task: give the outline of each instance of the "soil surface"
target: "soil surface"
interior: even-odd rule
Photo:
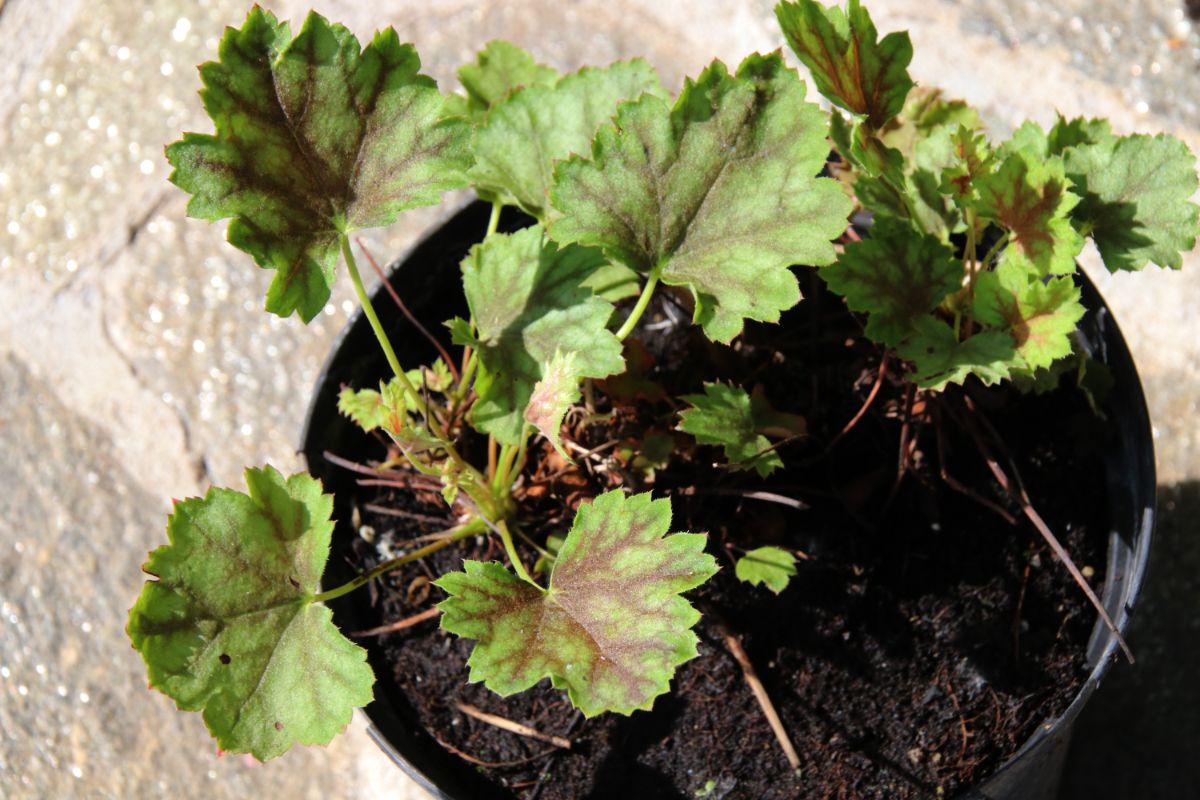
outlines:
[[[434,619],[392,634],[365,638],[376,666],[385,662],[410,707],[403,711],[497,786],[498,795],[525,798],[918,798],[950,796],[983,780],[1016,750],[1041,722],[1065,709],[1086,675],[1084,649],[1096,616],[1066,572],[1000,489],[981,456],[980,439],[1001,460],[1010,455],[1037,509],[1097,585],[1103,575],[1107,516],[1100,456],[1106,428],[1079,391],[1066,387],[1041,396],[975,386],[926,397],[910,393],[894,360],[881,370],[881,351],[863,340],[858,322],[812,273],[799,272],[807,298],[777,326],[751,325],[733,349],[708,343],[693,325],[682,300],[666,295],[638,329],[630,358],[644,367],[634,380],[595,386],[594,409],[601,421],[569,416],[565,431],[582,450],[575,468],[540,446],[522,476],[520,518],[534,541],[568,529],[574,506],[616,484],[672,498],[675,530],[707,531],[722,571],[689,596],[701,610],[699,657],[679,668],[672,693],[659,698],[652,711],[584,720],[548,682],[507,700],[465,680],[471,643],[440,631]],[[705,379],[760,388],[777,409],[805,417],[808,434],[778,448],[786,467],[763,480],[753,470],[730,471],[716,448],[698,447],[673,431],[678,411],[658,396],[701,391]],[[445,507],[436,493],[364,488],[356,503],[376,542],[357,541],[346,557],[362,569],[379,562],[383,550],[450,525]],[[427,581],[471,558],[505,560],[495,538],[470,540],[401,570],[375,585],[364,628],[411,617],[443,599]],[[742,552],[770,543],[799,553],[798,573],[780,595],[736,581],[732,564]],[[723,628],[739,636],[802,759],[793,772],[725,641]],[[507,732],[461,713],[460,702],[574,741],[570,752]],[[655,467],[631,456],[650,433],[680,449],[669,465]],[[876,394],[857,424],[839,436],[878,384]],[[791,506],[748,494],[767,491],[799,502]],[[939,475],[943,468],[975,496],[955,490]]]

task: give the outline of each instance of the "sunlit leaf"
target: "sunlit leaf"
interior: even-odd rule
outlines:
[[[791,264],[829,264],[834,255],[830,240],[842,233],[851,204],[834,180],[816,178],[828,154],[825,123],[817,106],[804,101],[805,86],[778,56],[753,55],[732,75],[716,61],[695,81],[688,81],[674,107],[652,95],[622,106],[615,123],[598,131],[590,159],[574,158],[558,165],[552,201],[563,216],[550,223],[554,239],[601,247],[612,260],[660,277],[665,284],[689,287],[696,298],[696,319],[710,338],[727,343],[741,331],[745,319],[777,321],[781,311],[794,305],[801,297]]]
[[[764,433],[780,436],[798,435],[804,432],[804,418],[790,414],[784,415],[774,409],[763,395],[757,393],[752,397],[743,389],[720,383],[707,383],[704,395],[685,395],[680,398],[692,407],[681,412],[679,429],[692,435],[700,444],[721,446],[730,464],[740,468],[753,468],[764,478],[775,469],[783,466],[783,462],[776,451],[770,450],[771,442]]]
[[[835,5],[827,8],[814,0],[785,1],[776,5],[776,17],[791,48],[810,71],[820,92],[836,105],[864,117],[869,125],[877,130],[900,112],[913,83],[906,70],[914,52],[907,32],[892,32],[881,40],[867,10],[856,0],[849,0],[845,12]]]
[[[914,333],[897,349],[898,355],[914,364],[915,370],[907,377],[919,387],[940,390],[950,383],[963,383],[970,375],[975,375],[986,385],[993,385],[1008,377],[1016,352],[1012,337],[1005,331],[988,331],[977,333],[960,342],[949,324],[932,315],[928,315],[917,320]]]
[[[651,707],[656,697],[667,691],[677,666],[696,656],[697,639],[691,629],[701,616],[680,594],[701,584],[718,571],[714,558],[703,552],[706,538],[703,534],[670,533],[671,509],[668,499],[652,500],[649,494],[626,496],[619,490],[606,493],[579,507],[572,527],[553,564],[548,590],[523,581],[497,562],[464,561],[464,572],[450,572],[434,582],[451,596],[440,604],[442,628],[476,641],[469,659],[470,678],[505,696],[527,689],[548,677],[557,688],[565,689],[572,703],[589,717],[608,710],[624,714]]]
[[[1071,276],[1045,280],[1002,265],[997,271],[980,274],[976,282],[973,312],[976,319],[994,328],[1007,331],[1012,337],[1018,358],[1016,365],[1028,371],[1049,367],[1054,361],[1070,354],[1072,349],[1071,336],[1085,311],[1080,299],[1080,293]]]
[[[469,174],[478,190],[507,204],[517,205],[534,217],[545,218],[554,167],[559,160],[588,152],[597,129],[612,119],[620,103],[646,95],[664,96],[657,74],[647,62],[637,59],[601,68],[585,68],[562,78],[552,85],[532,85],[517,89],[505,100],[494,107],[471,141],[476,161]]]
[[[379,32],[364,50],[349,31],[312,12],[296,37],[270,13],[255,5],[241,29],[227,29],[219,47],[219,60],[201,66],[204,105],[216,128],[215,135],[190,133],[167,148],[173,182],[191,194],[188,215],[207,220],[230,218],[228,241],[276,273],[267,293],[266,309],[283,317],[296,311],[307,322],[319,314],[330,297],[341,236],[353,230],[388,225],[405,209],[437,203],[444,191],[466,185],[465,171],[469,163],[466,123],[457,119],[441,120],[444,101],[433,80],[419,73],[420,61],[412,45],[402,45],[392,28]]]
[[[562,445],[560,431],[564,417],[569,407],[579,401],[581,394],[579,386],[581,377],[576,366],[577,353],[573,351],[565,354],[556,350],[554,357],[542,367],[542,376],[535,385],[524,413],[524,419],[544,435],[561,455],[567,457]]]
[[[497,233],[475,247],[462,264],[464,288],[478,332],[471,334],[464,322],[455,328],[455,341],[475,345],[481,365],[475,388],[479,397],[472,410],[475,427],[507,444],[519,443],[525,422],[523,416],[536,384],[544,377],[544,367],[560,350],[563,356],[574,353],[573,367],[581,377],[600,378],[622,371],[621,342],[606,327],[614,307],[582,284],[605,263],[603,256],[595,249],[569,245],[560,249],[537,225],[509,235]]]
[[[249,753],[262,760],[278,756],[294,744],[325,744],[350,721],[352,709],[371,701],[373,677],[364,650],[347,640],[332,623],[330,609],[312,602],[328,556],[333,502],[317,480],[301,473],[286,479],[272,467],[245,471],[249,494],[213,487],[205,497],[179,501],[168,523],[169,544],[154,550],[143,569],[157,579],[146,582],[129,616],[128,634],[147,665],[151,685],[169,695],[181,709],[199,711],[223,751]]]
[[[763,585],[777,594],[784,590],[792,577],[796,575],[795,556],[779,547],[767,546],[754,549],[738,559],[735,565],[735,574],[738,579],[752,585]]]
[[[523,86],[540,85],[552,85],[560,76],[555,69],[539,64],[528,51],[503,40],[493,40],[478,54],[476,62],[465,65],[458,70],[459,79],[466,92],[466,113],[474,122],[482,121],[490,109],[507,98],[511,92]]]

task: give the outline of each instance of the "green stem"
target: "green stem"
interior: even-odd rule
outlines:
[[[514,446],[505,444],[501,449],[497,468],[492,483],[493,491],[499,491],[507,486],[506,480],[509,473],[517,456],[518,448]]]
[[[505,521],[502,520],[497,523],[497,529],[500,535],[509,559],[517,575],[523,580],[535,586],[541,587],[530,577],[523,564],[516,552],[514,543]]]
[[[648,306],[659,279],[658,270],[654,270],[650,274],[639,298],[626,321],[616,333],[618,340],[624,340],[634,329]]]
[[[477,518],[469,521],[455,530],[444,538],[406,554],[383,562],[370,570],[337,587],[321,593],[311,598],[312,602],[325,602],[342,596],[366,584],[380,576],[405,564],[443,549],[453,543],[470,536],[486,532],[487,527],[483,520]]]
[[[366,291],[349,243],[348,237],[343,234],[340,238],[341,247],[356,294],[378,342],[394,374],[407,394],[411,397],[422,414],[428,417],[427,409],[423,397],[408,379],[380,322],[371,300]]]
[[[501,490],[510,489],[516,478],[524,468],[526,462],[527,446],[530,437],[527,430],[523,430],[521,442],[517,449],[516,456],[508,471],[500,485]]]
[[[1002,248],[1008,244],[1010,235],[1007,231],[988,251],[980,262],[981,268],[987,268],[988,264],[991,260]]]
[[[503,204],[498,201],[493,201],[492,207],[487,230],[485,237],[490,236],[497,230]]]

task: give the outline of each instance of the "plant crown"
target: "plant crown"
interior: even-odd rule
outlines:
[[[691,297],[694,322],[712,342],[730,344],[750,321],[772,323],[802,298],[792,265],[808,265],[865,320],[865,336],[899,358],[916,388],[935,391],[970,378],[1042,390],[1087,361],[1072,336],[1084,312],[1073,276],[1086,237],[1094,241],[1108,269],[1179,268],[1197,233],[1195,158],[1171,136],[1116,136],[1103,120],[1060,118],[1048,132],[1030,122],[999,145],[989,140],[972,108],[915,85],[906,71],[913,51],[907,33],[879,34],[858,0],[830,9],[813,0],[785,0],[775,9],[785,38],[834,110],[828,115],[806,97],[806,85],[779,53],[750,55],[735,70],[716,60],[671,97],[650,65],[637,59],[562,75],[511,44],[494,41],[458,73],[465,93],[445,95],[421,70],[416,50],[387,28],[362,47],[349,31],[312,12],[296,34],[258,6],[220,41],[218,60],[201,66],[202,97],[215,133],[188,133],[166,150],[192,217],[230,221],[227,240],[274,274],[265,297],[268,312],[310,321],[325,305],[342,260],[393,373],[378,387],[344,388],[338,409],[365,429],[388,435],[395,457],[385,466],[434,477],[462,522],[443,537],[322,594],[318,587],[330,546],[332,501],[315,478],[250,468],[246,494],[226,489],[177,503],[127,628],[154,685],[186,710],[200,710],[222,749],[268,759],[297,743],[326,743],[371,696],[372,675],[363,650],[336,631],[324,603],[385,572],[469,536],[498,535],[510,564],[471,562],[439,578],[442,628],[474,641],[469,677],[506,696],[549,677],[586,715],[649,708],[681,663],[696,655],[698,612],[682,595],[717,572],[701,534],[671,533],[671,501],[614,489],[580,505],[568,533],[550,537],[531,577],[512,543],[521,526],[511,493],[539,436],[570,460],[560,432],[564,418],[595,379],[614,397],[666,399],[646,374],[646,352],[632,332],[662,286]],[[460,266],[469,316],[446,323],[463,364],[401,365],[373,310],[349,243],[353,231],[391,224],[406,209],[438,203],[448,190],[470,187],[493,206],[492,222]],[[667,464],[682,439],[719,447],[729,466],[765,476],[785,464],[779,445],[805,433],[804,418],[775,409],[758,390],[709,382],[678,399],[677,431],[651,431],[625,454],[631,469],[650,472]],[[736,577],[780,593],[796,573],[794,553],[762,546],[737,560]],[[459,452],[468,426],[488,440],[494,459],[477,466]],[[856,207],[874,216],[869,235],[835,247]],[[535,221],[512,234],[497,231],[500,209],[517,207]]]

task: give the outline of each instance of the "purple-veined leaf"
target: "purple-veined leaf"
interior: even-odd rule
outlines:
[[[617,489],[580,506],[571,529],[556,555],[547,590],[522,580],[497,562],[465,561],[463,572],[450,572],[434,582],[451,596],[440,604],[443,629],[476,641],[469,659],[470,678],[505,696],[527,689],[546,678],[567,693],[572,703],[589,717],[608,710],[624,714],[651,707],[656,697],[667,691],[677,666],[696,656],[697,638],[691,629],[701,616],[680,594],[701,584],[718,571],[714,558],[704,553],[705,535],[669,532],[671,517],[670,501],[645,494],[627,496]]]
[[[128,634],[147,665],[151,685],[171,697],[182,710],[202,711],[205,723],[224,751],[250,753],[262,761],[282,754],[293,744],[325,744],[350,721],[352,709],[371,701],[373,677],[364,651],[344,637],[332,623],[329,608],[312,602],[328,556],[333,502],[316,479],[302,473],[286,478],[270,467],[245,471],[249,494],[212,487],[205,497],[178,501],[167,526],[169,544],[154,550],[143,569],[157,579],[147,582],[129,615]]]

